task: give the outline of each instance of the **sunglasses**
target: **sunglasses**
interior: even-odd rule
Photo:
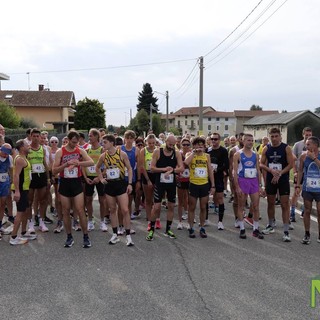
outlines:
[[[182,144],[182,146],[190,146],[190,144]]]
[[[58,143],[58,141],[52,140],[54,141],[50,141],[50,143]]]
[[[218,138],[211,138],[212,141],[218,141],[220,139]]]
[[[138,144],[136,145],[138,146],[142,146],[144,145],[140,143]]]

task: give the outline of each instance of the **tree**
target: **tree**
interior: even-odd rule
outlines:
[[[314,112],[318,114],[320,114],[320,107],[315,108],[315,111]]]
[[[20,125],[20,127],[25,128],[33,128],[38,127],[38,125],[33,119],[29,118],[21,118]]]
[[[281,113],[287,113],[287,110],[282,110]]]
[[[108,132],[115,132],[115,129],[113,125],[108,125],[108,129],[107,127]]]
[[[105,111],[103,107],[103,103],[101,103],[96,99],[90,99],[86,97],[85,99],[78,101],[77,105],[74,119],[74,123],[75,129],[88,130],[92,128],[106,128],[105,115]]]
[[[149,117],[147,113],[144,109],[141,109],[136,115],[136,128],[135,132],[139,135],[141,135],[144,133],[142,132],[147,132],[150,126],[149,123]]]
[[[20,116],[19,116],[14,108],[3,101],[0,101],[0,122],[4,127],[11,128],[18,128],[20,124],[21,120]]]
[[[155,135],[158,136],[160,133],[165,131],[165,129],[163,125],[162,127],[161,120],[161,116],[157,114],[155,114],[154,116],[153,114],[152,121],[152,128]]]
[[[144,110],[149,114],[150,114],[150,104],[152,107],[152,113],[157,113],[159,112],[158,107],[158,103],[157,105],[158,98],[153,96],[153,90],[150,84],[146,82],[143,86],[142,92],[139,92],[138,100],[139,102],[137,105],[137,110],[138,112],[143,109]]]
[[[252,111],[263,110],[261,109],[263,108],[258,105],[253,104],[250,109],[250,111]]]

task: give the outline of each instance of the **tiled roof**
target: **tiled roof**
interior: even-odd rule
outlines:
[[[230,118],[235,117],[234,112],[224,112],[214,111],[210,111],[205,113],[205,117],[213,117]]]
[[[309,112],[315,115],[315,114],[308,110],[303,111],[289,112],[272,115],[271,115],[260,116],[254,117],[244,123],[244,125],[270,125],[268,124],[274,125],[279,124],[281,125],[286,124],[297,118],[302,116],[304,114]]]
[[[235,117],[253,117],[266,115],[277,114],[280,112],[277,110],[234,110]]]
[[[168,114],[168,119],[170,120],[171,119],[175,119],[175,115],[173,114]],[[166,119],[166,114],[161,114],[161,119]]]
[[[175,112],[174,115],[177,116],[194,115],[199,115],[199,113],[200,107],[182,107],[182,108]],[[214,111],[216,110],[209,106],[203,106],[203,113],[205,113],[210,111]]]
[[[0,100],[6,101],[11,105],[15,107],[60,107],[73,106],[75,103],[75,99],[73,91],[28,91],[6,90],[0,90]]]

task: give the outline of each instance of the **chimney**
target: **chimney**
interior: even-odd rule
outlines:
[[[39,91],[43,91],[44,89],[44,85],[43,84],[39,84],[38,89],[39,87]]]

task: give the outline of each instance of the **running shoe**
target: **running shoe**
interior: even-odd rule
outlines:
[[[283,238],[282,238],[284,242],[291,242],[291,240],[290,236],[288,232],[284,232]]]
[[[294,230],[294,226],[291,222],[290,220],[289,225],[289,230]]]
[[[44,223],[43,223],[39,225],[39,230],[44,233],[49,231],[49,230]]]
[[[217,228],[218,226],[218,230],[224,230],[224,226],[222,222],[220,221],[219,220],[218,224]]]
[[[78,221],[74,219],[73,222],[73,228],[72,226],[73,230],[77,231],[81,231],[81,229],[80,225]]]
[[[234,227],[236,228],[240,228],[239,220],[237,218],[235,221]]]
[[[296,222],[295,216],[291,216],[290,218],[290,222]]]
[[[87,227],[88,231],[93,231],[95,228],[93,220],[88,220],[88,224]]]
[[[147,232],[148,231],[152,230],[151,229],[151,222],[148,222]]]
[[[125,234],[125,230],[123,226],[121,227],[119,227],[117,233],[118,236],[121,236]]]
[[[253,218],[247,217],[245,219],[244,217],[244,222],[245,222],[251,226],[253,227]]]
[[[1,233],[4,235],[10,235],[12,233],[14,225],[12,224],[6,228],[1,227],[3,228],[1,228]]]
[[[262,233],[265,235],[271,234],[269,233],[274,233],[274,228],[271,226],[269,225],[268,224],[264,230],[262,230]]]
[[[62,233],[60,232],[64,229],[62,221],[58,220],[56,228],[54,229],[54,233],[58,234],[56,233]]]
[[[318,243],[320,243],[320,235],[317,240]]]
[[[183,214],[182,215],[182,220],[187,220],[188,219],[188,215],[189,214],[185,213]]]
[[[21,238],[28,240],[35,240],[37,239],[37,235],[36,234],[32,234],[28,232],[27,232],[21,236],[23,237]]]
[[[196,237],[195,232],[193,228],[189,228],[189,237],[191,238],[195,238]]]
[[[126,244],[128,247],[133,246],[134,246],[134,244],[132,240],[131,235],[127,235],[126,238]]]
[[[255,229],[252,234],[252,236],[257,238],[260,239],[264,239],[264,237],[262,233],[261,233],[259,229]]]
[[[103,232],[107,232],[108,230],[108,228],[105,222],[103,221],[101,222],[100,223],[100,230]]]
[[[68,248],[73,246],[74,242],[74,240],[72,236],[71,237],[67,237],[67,240],[65,242],[64,247]]]
[[[9,242],[12,245],[20,245],[28,243],[28,240],[26,239],[24,239],[20,237],[12,238],[11,236]]]
[[[162,227],[160,220],[161,219],[156,219],[155,226],[156,229],[161,229]]]
[[[146,238],[147,241],[152,241],[154,238],[154,232],[151,230],[150,230]]]
[[[88,236],[87,235],[83,237],[83,248],[90,248],[91,246],[91,242]]]
[[[200,229],[200,237],[203,238],[207,238],[207,235],[205,230],[202,226]]]
[[[120,240],[117,235],[118,234],[114,233],[109,241],[109,244],[112,245],[113,245],[119,242]]]
[[[306,245],[310,244],[310,236],[305,235],[301,241],[302,244],[306,244]]]
[[[180,221],[177,226],[177,230],[183,230],[183,225]]]
[[[53,224],[53,220],[49,218],[46,216],[45,217],[43,220],[45,224]]]
[[[130,217],[132,221],[133,220],[137,217],[133,214],[135,213],[131,213]]]
[[[135,234],[137,232],[133,229],[130,229],[130,234]]]
[[[165,232],[164,231],[164,235],[172,239],[176,239],[177,238],[175,234],[170,230],[169,230]]]
[[[246,234],[245,229],[241,229],[243,230],[240,230],[240,236],[238,236],[242,239],[246,239]]]
[[[231,195],[229,201],[229,203],[232,203],[234,201],[234,197],[235,196]]]

